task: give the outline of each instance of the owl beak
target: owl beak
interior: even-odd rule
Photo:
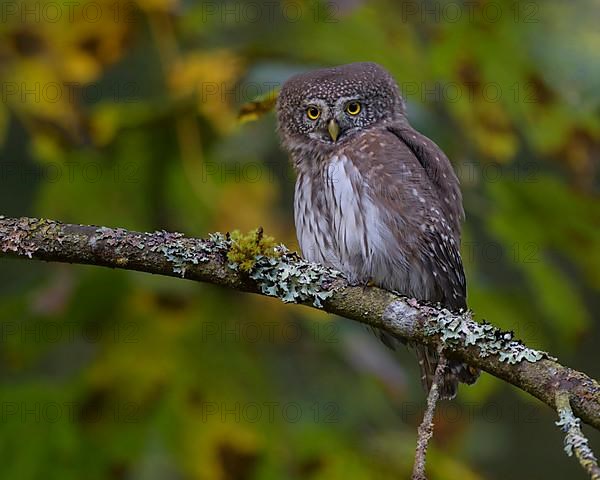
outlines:
[[[336,142],[340,132],[340,128],[338,124],[335,120],[336,119],[331,119],[328,123],[328,131],[330,136],[334,142]]]

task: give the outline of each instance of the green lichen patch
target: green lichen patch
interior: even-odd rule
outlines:
[[[336,278],[342,277],[341,273],[302,259],[294,252],[290,252],[283,246],[278,246],[277,257],[257,256],[249,277],[255,280],[263,294],[276,297],[287,303],[305,303],[310,302],[316,307],[322,307],[322,301],[334,294],[333,284]]]
[[[90,241],[92,243],[99,241],[103,241],[107,245],[113,247],[120,245],[127,244],[129,237],[128,233],[125,229],[121,228],[115,228],[101,227],[95,230],[98,235],[91,238]]]
[[[232,268],[247,272],[251,271],[259,257],[277,257],[281,255],[278,249],[278,245],[272,237],[264,235],[262,227],[256,229],[244,234],[236,230],[229,234],[230,244],[229,250],[227,254],[227,258]]]
[[[238,231],[231,232],[228,237],[230,242],[227,258],[229,262],[229,267],[237,271],[248,273],[251,279],[255,280],[261,292],[266,295],[276,297],[287,303],[301,303],[310,302],[317,307],[322,307],[322,301],[333,295],[333,282],[335,278],[342,277],[340,273],[319,265],[305,261],[294,252],[290,252],[285,246],[276,243],[272,237],[264,235],[263,231],[260,227],[244,235]]]
[[[191,266],[208,261],[211,255],[224,254],[229,247],[229,241],[221,233],[211,234],[208,240],[187,238],[182,233],[174,232],[158,231],[153,233],[133,234],[121,228],[114,228],[101,227],[96,230],[96,234],[89,241],[95,248],[100,241],[107,246],[116,248],[117,253],[122,254],[130,247],[140,250],[147,249],[151,252],[161,254],[173,267],[173,272],[183,277]],[[118,260],[122,264],[126,264],[128,260],[125,255]]]
[[[426,335],[439,335],[442,342],[449,345],[477,346],[480,357],[487,357],[491,355],[498,355],[500,361],[515,364],[525,361],[535,362],[545,358],[552,359],[548,353],[527,347],[514,338],[513,332],[503,331],[486,322],[478,323],[469,318],[465,318],[465,315],[456,315],[443,309],[425,329]]]
[[[559,420],[554,423],[566,434],[564,442],[564,449],[568,456],[572,456],[575,449],[588,448],[588,440],[581,433],[580,419],[574,416],[574,414],[569,410],[560,409],[558,412],[559,414]]]
[[[146,244],[152,252],[160,252],[173,266],[173,272],[184,278],[187,270],[190,266],[209,261],[211,255],[225,252],[228,247],[229,243],[222,234],[212,234],[208,240],[204,240],[191,238],[186,238],[180,233],[173,233],[164,231],[160,231],[149,235],[146,241]]]
[[[148,239],[154,235],[149,233],[133,233],[121,228],[115,228],[101,227],[96,230],[97,235],[91,238],[90,242],[94,244],[98,241],[102,241],[107,245],[111,247],[121,248],[126,247],[132,247],[141,250],[145,250]],[[154,243],[150,242],[153,247]]]
[[[576,453],[582,466],[591,472],[593,468],[598,468],[598,463],[594,454],[589,445],[588,440],[584,435],[581,429],[581,420],[574,415],[570,405],[569,394],[563,391],[556,394],[556,405],[559,416],[559,420],[554,423],[565,433],[564,446],[564,450],[569,457]]]
[[[33,254],[41,247],[32,240],[34,235],[39,234],[47,238],[53,238],[62,243],[63,239],[60,233],[60,229],[58,223],[48,220],[32,218],[20,218],[0,227],[0,250],[4,253],[12,253],[32,258]]]

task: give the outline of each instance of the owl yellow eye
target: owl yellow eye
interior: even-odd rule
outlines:
[[[311,106],[307,108],[306,113],[309,119],[314,121],[318,119],[321,113],[319,109],[317,107]]]
[[[359,102],[353,101],[354,102],[349,102],[346,107],[346,112],[349,114],[354,116],[359,114],[361,110],[361,106]]]

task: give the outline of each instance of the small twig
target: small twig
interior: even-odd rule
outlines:
[[[600,480],[600,470],[597,459],[588,444],[588,440],[584,435],[581,429],[581,420],[574,415],[570,405],[569,392],[559,389],[556,393],[556,408],[559,415],[559,419],[556,423],[566,434],[564,441],[564,449],[568,456],[575,455],[581,465],[590,476],[592,480]]]
[[[422,422],[418,429],[418,434],[417,445],[415,455],[415,460],[412,477],[413,480],[426,480],[425,470],[426,454],[429,442],[433,434],[433,419],[436,407],[439,397],[439,392],[446,368],[447,364],[447,360],[440,347],[438,354],[438,363],[435,372],[434,377],[427,399],[427,405]]]

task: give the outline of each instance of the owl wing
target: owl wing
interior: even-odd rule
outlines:
[[[369,194],[374,204],[379,206],[382,220],[393,234],[391,241],[396,245],[389,245],[388,253],[401,252],[412,270],[419,270],[423,290],[435,291],[422,300],[439,301],[442,305],[454,310],[466,307],[466,284],[460,252],[460,222],[464,215],[458,181],[447,158],[433,142],[412,129],[397,129],[370,135],[367,148],[359,144],[357,154],[363,160],[358,162],[369,188]]]
[[[406,120],[402,119],[388,128],[396,137],[406,145],[417,159],[426,173],[429,179],[436,188],[443,203],[443,207],[447,212],[453,227],[460,235],[460,223],[465,219],[464,210],[462,204],[462,196],[458,179],[448,158],[436,143],[414,129]]]
[[[425,263],[429,266],[434,277],[435,283],[439,289],[442,296],[440,303],[444,306],[452,310],[466,309],[466,282],[458,244],[451,235],[441,234],[433,231],[428,237],[429,242],[425,249],[427,257],[429,257]]]
[[[460,224],[465,218],[459,181],[448,158],[435,142],[415,130],[404,118],[388,129],[405,145],[406,145],[422,167],[437,194],[439,202],[439,209],[442,214],[441,231],[431,232],[430,239],[429,255],[433,254],[435,262],[433,273],[438,278],[445,297],[448,306],[452,308],[466,308],[466,284],[460,251]],[[445,226],[450,225],[451,234]]]
[[[391,257],[398,255],[403,258],[389,274],[392,279],[404,275],[408,276],[410,282],[399,282],[407,288],[403,293],[414,295],[419,299],[437,302],[452,310],[466,309],[466,284],[460,252],[460,222],[464,215],[458,181],[447,158],[433,142],[411,128],[401,126],[396,129],[388,129],[363,135],[353,149],[352,157],[366,184],[365,192],[376,207],[378,228],[383,227],[386,243],[385,253]],[[472,384],[480,373],[466,364],[450,360],[440,388],[440,397],[450,399],[456,395],[459,381]],[[421,345],[414,345],[421,371],[421,381],[427,391],[431,388],[438,361],[438,355],[435,349]],[[378,330],[377,335],[388,347],[395,348],[398,339]],[[393,263],[393,258],[389,259],[388,265]],[[400,263],[405,263],[407,270]]]

